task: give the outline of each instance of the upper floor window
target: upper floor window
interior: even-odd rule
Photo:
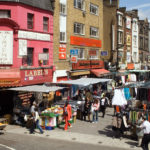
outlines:
[[[74,0],[74,7],[79,9],[84,10],[85,8],[85,1],[83,0]]]
[[[98,6],[90,3],[90,12],[93,14],[98,15]]]
[[[118,17],[118,25],[121,26],[123,25],[123,16],[119,14]]]
[[[66,32],[60,32],[60,41],[62,42],[66,42]]]
[[[48,56],[49,54],[49,50],[46,48],[44,48],[43,51],[43,53],[47,54]],[[48,65],[48,60],[43,60],[43,65]]]
[[[84,59],[84,48],[79,48],[78,51],[78,59]]]
[[[82,35],[84,35],[84,24],[78,23],[74,23],[74,33]]]
[[[43,17],[43,31],[48,32],[48,28],[49,18],[47,17]]]
[[[139,48],[143,49],[144,48],[143,44],[144,45],[143,41],[143,37],[140,37],[140,39],[139,43],[140,41],[139,45],[140,47]]]
[[[90,27],[90,36],[94,37],[98,37],[98,28],[94,27]]]
[[[0,10],[0,18],[11,18],[11,14],[10,10]]]
[[[66,5],[61,3],[60,4],[60,13],[65,15],[66,13]]]
[[[34,14],[28,13],[27,16],[27,25],[28,29],[33,29],[34,23]]]
[[[29,66],[33,66],[33,48],[27,48],[27,65]]]
[[[123,32],[122,31],[118,31],[118,44],[123,44]]]

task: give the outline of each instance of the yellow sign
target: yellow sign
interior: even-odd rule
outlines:
[[[131,44],[131,35],[127,35],[126,42],[129,47]]]

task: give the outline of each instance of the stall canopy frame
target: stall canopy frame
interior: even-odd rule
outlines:
[[[26,92],[24,91],[29,92],[41,92],[46,93],[58,91],[64,89],[68,87],[51,86],[41,85],[32,85],[30,86],[25,86],[21,87],[9,88],[6,90],[19,91],[23,91]]]
[[[96,78],[82,78],[75,80],[71,80],[65,81],[57,82],[57,84],[64,84],[73,85],[77,85],[82,87],[83,86],[88,86],[94,84],[108,82],[112,81],[112,79],[108,79]]]

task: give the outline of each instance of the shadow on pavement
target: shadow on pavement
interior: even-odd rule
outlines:
[[[114,136],[114,132],[112,131],[112,127],[113,126],[109,125],[108,126],[107,125],[103,131],[102,130],[98,130],[98,133],[101,134],[106,135],[108,137],[113,137]]]
[[[135,146],[136,147],[137,146],[137,142],[133,141],[134,142],[129,141],[128,142],[124,142],[130,145],[132,146],[130,147],[134,147]]]

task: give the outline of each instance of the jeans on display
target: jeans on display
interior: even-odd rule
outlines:
[[[94,111],[93,112],[93,122],[98,121],[98,110]],[[96,121],[95,119],[96,116]]]
[[[43,130],[39,124],[39,120],[36,121],[36,126],[40,131],[40,133],[43,133]]]

